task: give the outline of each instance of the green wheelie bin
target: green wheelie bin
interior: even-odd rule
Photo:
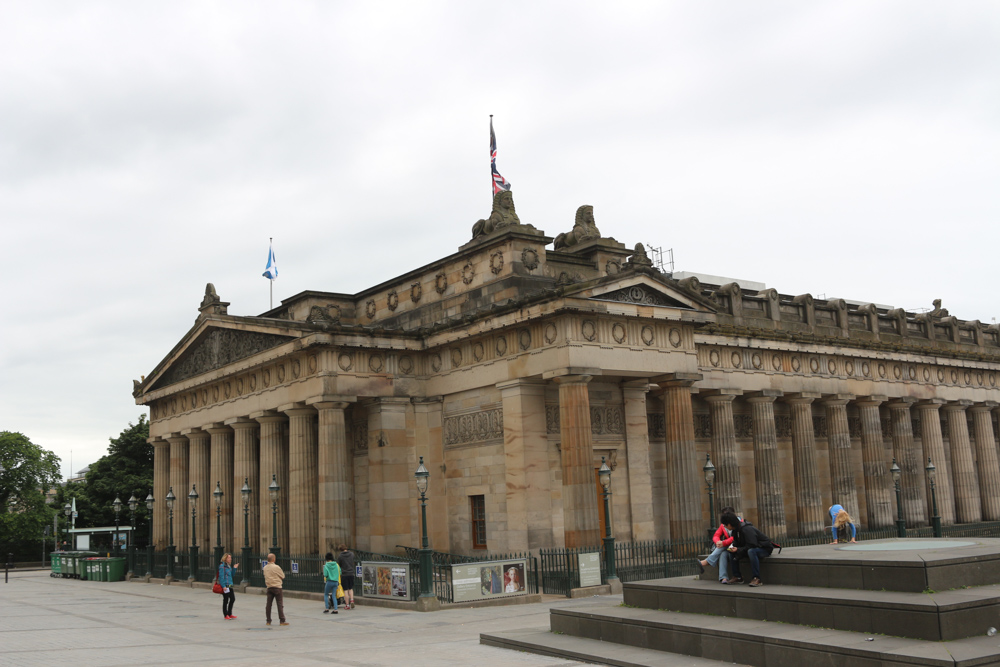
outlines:
[[[61,566],[62,576],[65,578],[74,578],[76,575],[75,568],[77,559],[75,553],[76,552],[66,552],[62,555],[61,562]]]
[[[50,555],[50,562],[51,568],[50,577],[61,577],[61,552],[52,552]]]
[[[122,581],[125,577],[127,566],[127,559],[123,557],[112,557],[105,559],[103,565],[105,572],[105,577],[103,581],[113,582]]]
[[[80,578],[92,581],[102,581],[101,562],[103,559],[99,557],[87,557],[80,560],[81,567]]]

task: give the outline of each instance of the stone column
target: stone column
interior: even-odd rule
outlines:
[[[780,473],[773,405],[776,398],[782,395],[778,390],[763,390],[749,395],[745,398],[752,407],[754,460],[756,495],[758,516],[757,527],[770,537],[779,540],[787,535],[787,529],[783,501],[783,491]]]
[[[846,409],[847,403],[855,397],[847,394],[834,394],[822,401],[827,416],[828,442],[832,497],[834,504],[842,504],[855,521],[860,521],[858,497],[851,456],[851,441]]]
[[[189,485],[194,485],[199,496],[196,511],[196,530],[195,534],[196,542],[201,549],[201,553],[212,553],[204,550],[214,544],[210,539],[209,526],[214,525],[214,521],[210,524],[209,519],[214,509],[212,494],[214,487],[210,480],[210,467],[211,463],[209,442],[210,436],[206,431],[199,429],[189,429],[182,432],[189,439]],[[188,508],[190,525],[190,506]]]
[[[816,453],[815,432],[812,414],[812,402],[822,396],[818,393],[799,393],[785,396],[784,400],[790,405],[792,429],[795,489],[798,523],[798,532],[800,536],[812,535],[824,530],[826,513],[820,488]]]
[[[280,488],[277,506],[277,546],[286,554],[290,554],[289,543],[285,536],[288,532],[287,500],[289,495],[289,486],[282,481],[288,477],[284,452],[284,428],[286,416],[271,410],[252,414],[251,418],[260,424],[260,450],[259,475],[254,494],[258,507],[260,528],[259,539],[256,549],[259,553],[267,553],[274,545],[274,512],[268,489],[275,478]],[[253,479],[250,486],[254,486]]]
[[[156,438],[149,439],[154,448],[154,480],[152,493],[155,500],[153,515],[152,535],[150,536],[157,551],[163,551],[168,544],[167,512],[165,499],[170,485],[170,444],[165,440]],[[145,496],[140,500],[145,501]]]
[[[709,405],[712,428],[711,442],[712,446],[712,461],[716,468],[715,493],[717,503],[716,516],[720,516],[722,507],[730,506],[742,514],[742,495],[738,455],[739,451],[736,439],[732,404],[736,396],[742,394],[742,390],[732,390],[726,389],[700,393]]]
[[[928,514],[928,502],[925,496],[925,477],[924,468],[926,461],[916,447],[914,440],[910,405],[916,400],[908,397],[894,399],[888,403],[891,419],[891,431],[893,443],[893,455],[901,471],[901,497],[904,519],[910,527],[926,525]]]
[[[949,463],[945,455],[939,412],[941,406],[945,401],[941,399],[930,399],[917,403],[917,409],[920,416],[923,448],[923,466],[927,465],[928,458],[932,461],[936,469],[935,488],[935,496],[942,525],[951,525],[955,523],[955,507],[952,483],[949,471]],[[928,516],[932,516],[933,510],[932,504],[933,500],[928,481],[926,493]]]
[[[953,488],[956,512],[956,522],[961,523],[981,522],[982,512],[978,480],[973,460],[967,422],[966,409],[973,403],[967,399],[948,403],[944,408],[948,420]]]
[[[315,554],[319,551],[318,528],[318,456],[317,435],[314,426],[316,412],[312,407],[282,407],[289,420],[289,486],[287,490],[288,504],[289,554]]]
[[[997,406],[996,402],[989,401],[984,403],[975,405],[969,409],[973,416],[977,464],[976,468],[979,476],[979,483],[983,520],[988,521],[995,521],[1000,520],[1000,471],[995,438],[992,425],[991,410]]]
[[[234,460],[233,493],[230,498],[233,509],[234,541],[232,548],[234,554],[249,541],[250,548],[256,552],[260,551],[260,523],[257,509],[259,505],[259,460],[258,425],[256,421],[245,418],[227,419],[225,423],[234,430]],[[244,507],[241,491],[245,482],[251,490],[248,509]],[[248,533],[244,532],[245,523],[248,528]]]
[[[190,546],[190,513],[188,506],[187,494],[190,490],[189,477],[189,445],[187,437],[176,433],[167,438],[170,443],[170,485],[176,498],[173,514],[173,523],[174,545],[181,554]]]
[[[221,525],[221,540],[224,550],[231,552],[238,548],[234,542],[233,521],[233,511],[234,505],[239,496],[239,487],[234,488],[234,457],[233,430],[218,422],[202,427],[210,434],[211,484],[213,494],[217,483],[223,491],[221,510],[218,518]],[[213,496],[211,504],[211,547],[216,546],[216,507]]]
[[[411,403],[406,397],[382,397],[369,406],[369,484],[371,539],[372,551],[379,553],[394,553],[397,546],[419,546],[413,534],[413,519],[420,509],[413,476],[417,465],[407,426]],[[432,472],[432,484],[439,475]],[[428,516],[429,525],[433,519]]]
[[[320,554],[329,551],[336,553],[336,548],[339,544],[354,545],[354,497],[353,458],[347,436],[345,414],[350,402],[321,400],[310,403],[318,410],[318,496],[319,544]]]
[[[521,379],[498,384],[502,398],[505,465],[507,530],[505,538],[497,536],[498,547],[488,545],[492,550],[517,551],[553,546],[551,507],[551,486],[549,478],[545,408],[545,381]]]
[[[702,515],[702,494],[707,492],[703,487],[703,463],[696,449],[691,395],[693,383],[703,378],[700,374],[676,373],[659,380],[660,387],[664,387],[664,402],[666,433],[667,473],[670,508],[670,538],[675,544],[680,541],[693,548],[695,541],[704,538],[707,524]],[[674,554],[678,552],[674,546]]]
[[[893,484],[886,465],[879,407],[886,400],[886,396],[867,396],[859,399],[856,403],[859,409],[861,422],[863,467],[867,506],[867,521],[869,528],[876,528],[893,526],[895,519],[892,500],[894,492]]]
[[[596,546],[600,544],[597,498],[588,387],[591,375],[566,375],[553,378],[559,388],[562,480],[565,546],[571,548],[587,546]]]
[[[646,380],[623,383],[622,387],[624,403],[624,410],[627,468],[630,490],[629,494],[632,536],[633,541],[654,540],[656,536],[653,511],[652,476],[648,430],[646,399],[650,386]]]

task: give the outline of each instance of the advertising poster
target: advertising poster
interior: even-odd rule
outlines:
[[[527,594],[526,560],[469,563],[452,566],[453,598],[455,602],[470,601]]]
[[[602,584],[601,577],[601,564],[599,551],[590,553],[582,553],[578,554],[580,581],[580,587],[598,586]]]
[[[401,599],[410,599],[409,566],[404,563],[363,562],[360,567],[362,583],[362,595],[368,597],[379,597]]]

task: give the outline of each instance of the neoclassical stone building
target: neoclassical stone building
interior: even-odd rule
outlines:
[[[259,316],[235,316],[209,284],[195,325],[136,388],[136,403],[149,406],[155,457],[155,542],[167,546],[165,495],[169,486],[182,498],[195,483],[202,499],[197,528],[198,544],[215,545],[215,509],[205,505],[219,481],[224,492],[223,541],[229,550],[244,544],[241,487],[247,478],[253,491],[249,520],[250,544],[261,551],[270,546],[272,511],[266,488],[274,475],[281,487],[277,522],[280,547],[293,554],[324,552],[341,541],[380,553],[419,544],[418,504],[413,475],[421,455],[430,471],[429,516],[432,545],[437,550],[464,553],[597,544],[604,518],[595,474],[604,456],[613,468],[613,524],[616,538],[638,540],[703,536],[710,516],[702,469],[707,453],[717,468],[716,503],[734,506],[773,537],[821,531],[829,504],[841,502],[867,527],[890,526],[897,510],[888,469],[894,457],[902,468],[903,512],[910,526],[929,522],[929,493],[924,468],[929,456],[937,467],[937,500],[944,524],[1000,519],[997,419],[1000,334],[996,326],[958,320],[939,307],[923,314],[866,303],[783,294],[759,285],[666,275],[654,269],[640,244],[633,250],[599,233],[590,207],[580,207],[573,230],[554,239],[518,220],[509,192],[497,195],[492,216],[475,224],[473,239],[453,254],[356,294],[306,291]],[[174,521],[175,544],[190,544],[190,518]]]

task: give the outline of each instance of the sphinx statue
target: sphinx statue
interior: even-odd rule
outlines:
[[[577,209],[574,227],[570,232],[559,234],[554,241],[554,250],[560,250],[567,249],[590,240],[601,238],[601,234],[595,223],[592,205],[583,205]]]
[[[515,211],[512,193],[508,191],[501,191],[494,195],[491,215],[486,219],[479,219],[472,228],[472,235],[473,239],[478,237],[509,226],[520,225],[520,221]]]

